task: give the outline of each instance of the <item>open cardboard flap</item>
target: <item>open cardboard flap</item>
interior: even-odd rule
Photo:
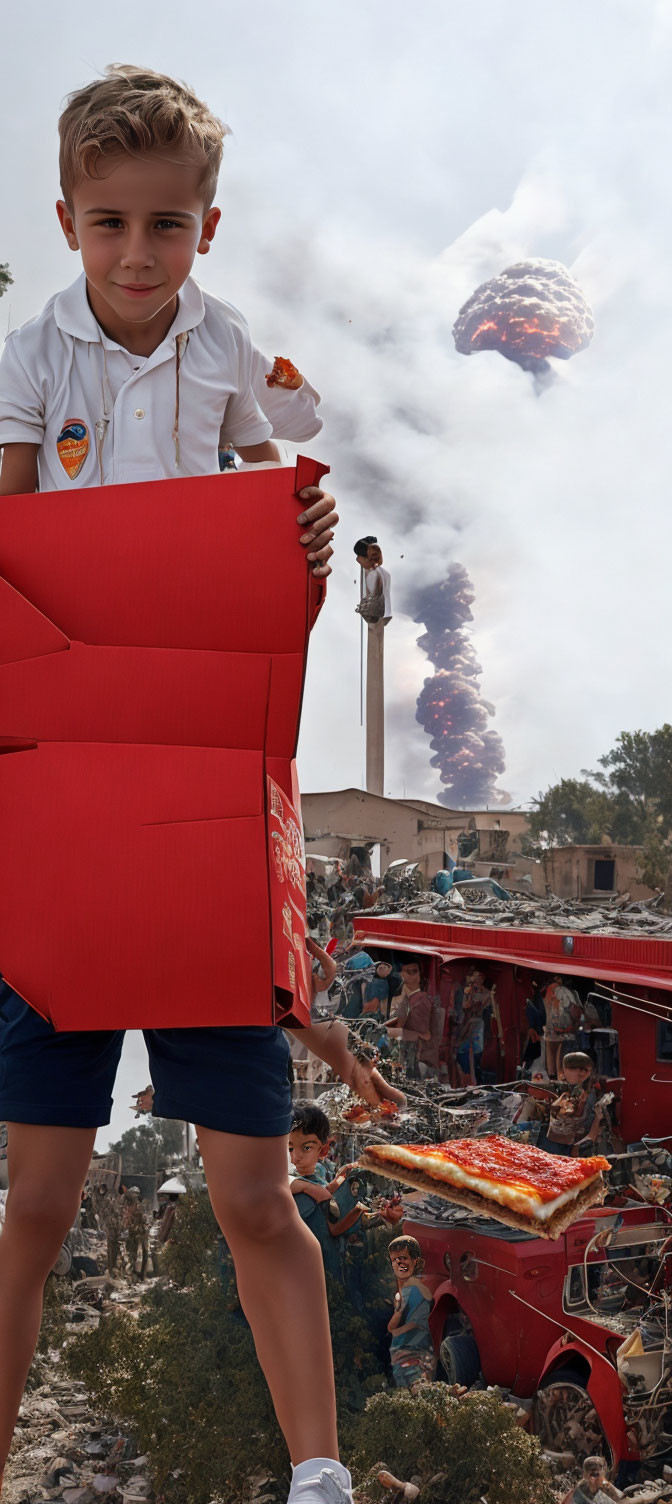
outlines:
[[[309,1023],[311,991],[305,952],[305,887],[295,757],[309,633],[324,599],[324,582],[314,580],[299,542],[300,489],[319,482],[327,467],[304,457],[292,468],[0,499],[0,910],[0,972],[11,986],[59,1030]]]

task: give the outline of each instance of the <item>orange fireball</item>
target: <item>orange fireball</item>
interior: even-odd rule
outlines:
[[[538,258],[514,264],[478,287],[460,310],[453,328],[454,342],[459,353],[469,355],[476,351],[493,349],[528,369],[539,369],[547,356],[566,359],[588,346],[593,336],[594,324],[592,313],[583,293],[567,269],[559,262]]]

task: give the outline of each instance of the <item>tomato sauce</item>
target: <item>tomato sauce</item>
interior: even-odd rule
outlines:
[[[411,1145],[403,1146],[420,1159],[433,1155],[454,1163],[466,1173],[487,1178],[491,1181],[533,1192],[543,1202],[550,1201],[580,1185],[598,1172],[609,1168],[609,1162],[602,1156],[579,1158],[551,1155],[528,1144],[512,1141],[500,1136],[492,1135],[477,1139],[452,1140],[445,1143],[423,1146]]]

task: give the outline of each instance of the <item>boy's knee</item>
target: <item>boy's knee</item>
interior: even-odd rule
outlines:
[[[17,1232],[33,1245],[44,1247],[45,1252],[54,1247],[58,1248],[70,1229],[77,1213],[78,1200],[65,1194],[57,1187],[45,1188],[19,1184],[12,1188],[7,1200],[5,1220],[7,1232]]]
[[[288,1186],[273,1186],[267,1189],[262,1186],[253,1186],[230,1192],[220,1210],[225,1235],[235,1238],[235,1234],[256,1241],[269,1241],[282,1234],[297,1217],[296,1208]]]

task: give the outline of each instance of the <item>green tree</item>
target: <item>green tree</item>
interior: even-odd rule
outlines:
[[[672,835],[666,831],[663,815],[652,813],[646,819],[642,844],[642,855],[638,875],[641,881],[650,887],[665,890],[667,908],[672,901]]]
[[[597,788],[587,779],[562,779],[533,800],[534,808],[530,816],[530,834],[540,845],[597,844],[610,836],[614,810],[612,798],[605,790]]]
[[[7,263],[0,263],[0,298],[6,292],[8,287],[13,283],[13,279]]]
[[[110,1151],[122,1156],[122,1175],[125,1179],[130,1174],[156,1174],[164,1178],[171,1159],[183,1151],[183,1124],[174,1120],[157,1118],[137,1125],[127,1130],[120,1139],[109,1146]]]
[[[619,795],[639,821],[641,834],[646,820],[652,811],[661,816],[667,833],[672,831],[672,725],[667,723],[652,733],[640,731],[621,733],[613,750],[600,759],[601,766],[605,768],[609,788]]]
[[[598,844],[605,839],[624,844],[642,845],[657,839],[663,842],[672,834],[672,726],[667,723],[654,732],[622,732],[611,751],[600,758],[597,771],[582,770],[582,779],[562,779],[537,797],[530,818],[530,834],[539,849],[549,845],[576,844]],[[652,846],[649,866],[654,865]]]

